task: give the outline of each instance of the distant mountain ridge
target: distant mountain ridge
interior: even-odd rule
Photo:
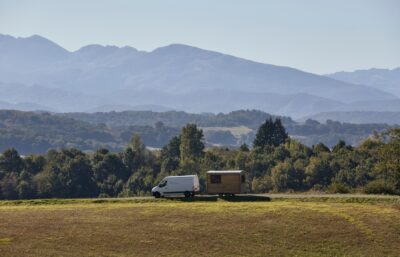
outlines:
[[[400,126],[400,112],[382,111],[341,111],[343,112],[337,111],[339,112],[323,112],[305,117],[298,120],[300,121],[304,121],[308,119],[312,119],[324,123],[328,120],[336,121],[344,123],[365,124],[372,124],[370,123],[381,124],[396,125]]]
[[[400,97],[400,67],[392,69],[381,69],[373,68],[366,70],[357,70],[353,72],[344,72],[344,71],[331,74],[328,74],[325,76],[350,83],[366,85],[382,90],[384,90]]]
[[[239,109],[258,109],[276,114],[300,117],[324,111],[332,111],[346,108],[350,111],[358,108],[358,102],[363,103],[373,101],[381,108],[385,107],[384,101],[397,101],[397,96],[375,88],[348,83],[290,68],[255,62],[216,52],[180,44],[174,44],[156,49],[150,52],[140,51],[131,47],[123,47],[92,45],[85,46],[74,52],[70,52],[49,40],[37,35],[26,38],[17,38],[0,34],[0,88],[1,92],[0,101],[11,103],[28,102],[62,112],[94,110],[109,111],[116,109],[120,111],[131,106],[161,106],[166,109],[183,110],[193,112],[227,112]],[[370,110],[367,103],[361,110]]]
[[[130,105],[104,105],[102,106],[98,106],[98,107],[86,110],[85,112],[91,113],[102,112],[106,112],[113,111],[111,112],[131,111],[144,111],[148,110],[149,111],[160,112],[173,111],[173,109],[158,105],[138,105],[134,106]]]

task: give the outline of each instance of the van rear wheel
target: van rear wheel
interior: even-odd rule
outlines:
[[[185,191],[184,194],[185,197],[188,198],[192,195],[191,194],[189,191]]]

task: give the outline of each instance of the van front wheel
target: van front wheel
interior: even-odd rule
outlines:
[[[158,192],[155,192],[154,195],[155,198],[160,198],[161,196],[162,195]]]
[[[185,197],[188,198],[192,195],[191,194],[189,191],[185,191],[184,194]]]

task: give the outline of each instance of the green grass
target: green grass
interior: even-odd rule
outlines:
[[[200,128],[205,132],[214,131],[229,131],[234,137],[238,139],[243,135],[245,135],[252,131],[253,130],[245,126],[238,126],[236,127],[204,127]]]
[[[278,201],[301,202],[322,202],[345,203],[359,203],[380,204],[384,203],[389,204],[400,204],[400,196],[383,195],[341,194],[270,194],[248,195],[240,195],[233,197],[225,197],[221,198],[216,196],[196,196],[196,198],[185,198],[181,197],[171,198],[164,198],[156,199],[152,197],[115,198],[90,198],[84,199],[80,198],[76,199],[44,199],[22,200],[0,200],[0,206],[50,205],[77,204],[84,204],[123,203],[136,203],[169,202],[173,201],[184,202],[213,202],[217,201],[240,202]]]
[[[300,196],[270,195],[269,202],[264,198],[220,199],[214,198],[206,200],[187,202],[181,199],[130,198],[118,199],[56,199],[21,201],[0,201],[0,256],[240,256],[400,256],[400,211],[398,197],[362,196],[351,197],[345,196]]]

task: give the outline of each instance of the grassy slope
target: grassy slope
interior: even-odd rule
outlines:
[[[238,126],[236,127],[201,127],[201,128],[204,132],[215,131],[229,131],[234,137],[239,139],[240,137],[249,133],[253,131],[253,130],[245,126]]]
[[[349,203],[340,198],[336,201],[323,202],[315,198],[307,202],[286,198],[275,198],[270,202],[241,202],[219,201],[187,202],[163,200],[156,201],[144,198],[135,200],[117,200],[105,201],[91,200],[58,202],[53,200],[44,203],[34,202],[13,205],[11,201],[0,206],[0,256],[190,256],[327,256],[396,256],[400,251],[400,211],[398,200],[367,203]]]

